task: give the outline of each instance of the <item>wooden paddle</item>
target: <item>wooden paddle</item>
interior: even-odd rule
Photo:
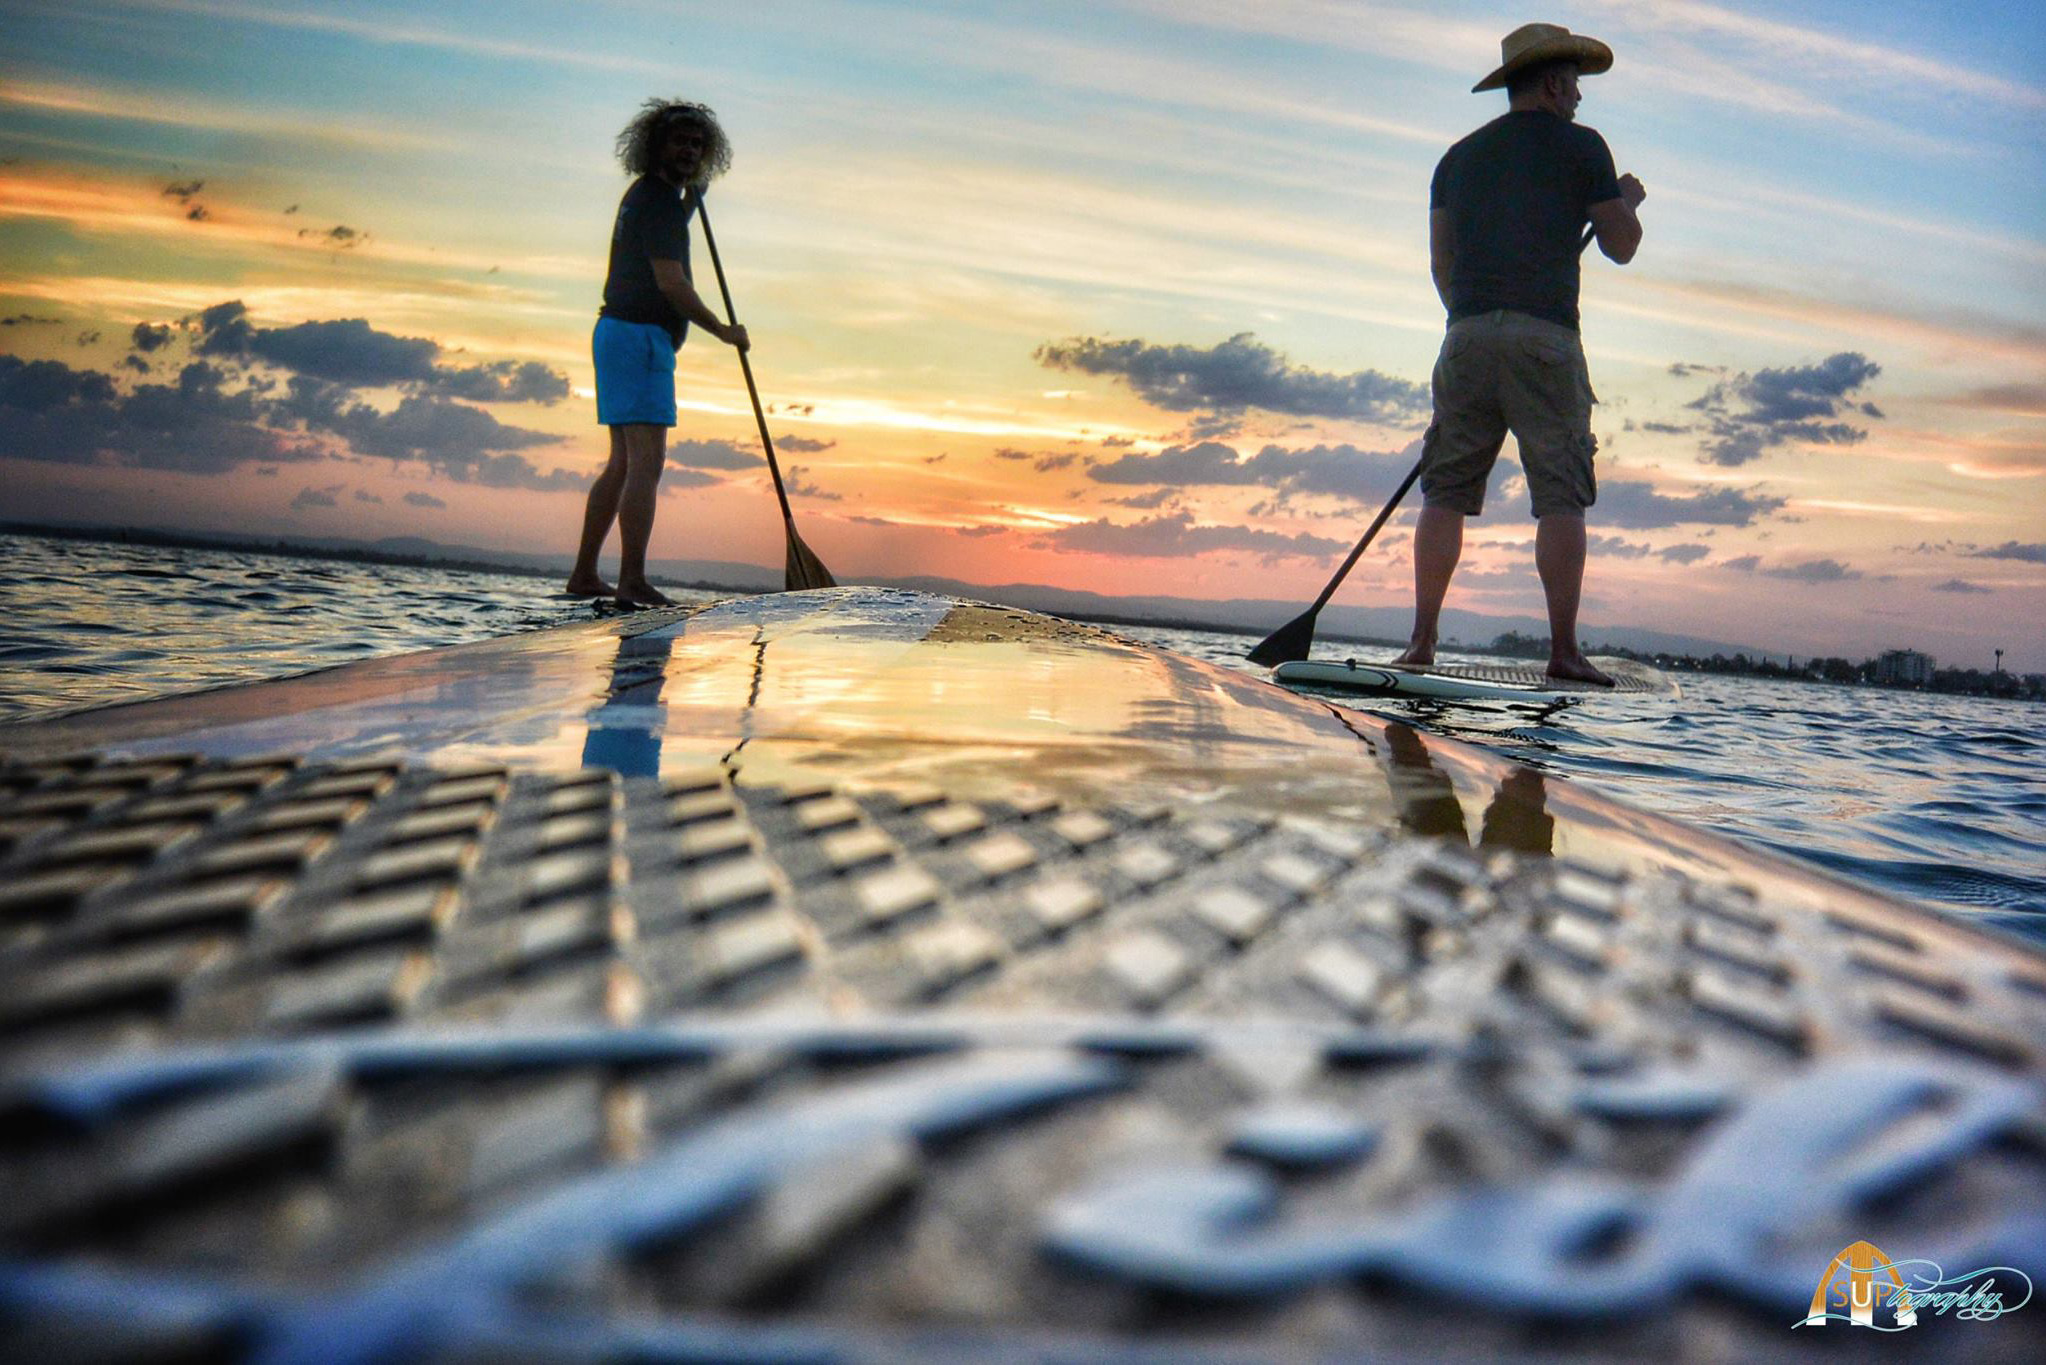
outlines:
[[[786,537],[785,590],[791,591],[835,587],[836,580],[818,558],[802,541],[796,530],[791,509],[746,351],[740,350],[739,358],[784,522]],[[736,326],[736,313],[701,194],[697,197],[697,210],[717,278],[729,324]]]
[[[1249,660],[1262,666],[1275,666],[1281,663],[1304,660],[1310,655],[1317,616],[1419,477],[1426,459],[1426,452],[1408,474],[1326,586],[1307,610],[1269,635],[1246,655]],[[1579,246],[1580,254],[1595,236],[1595,229],[1587,228]]]

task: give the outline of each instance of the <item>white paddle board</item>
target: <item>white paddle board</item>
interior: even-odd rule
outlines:
[[[1274,668],[1274,679],[1287,687],[1337,691],[1376,696],[1397,696],[1451,700],[1498,700],[1537,703],[1581,700],[1589,696],[1622,694],[1678,697],[1681,691],[1670,677],[1649,665],[1614,657],[1597,657],[1593,661],[1616,681],[1614,688],[1548,677],[1539,665],[1500,664],[1416,666],[1343,660],[1314,660],[1283,663]]]

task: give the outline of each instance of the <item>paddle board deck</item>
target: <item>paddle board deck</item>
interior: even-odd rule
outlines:
[[[1079,625],[925,594],[841,588],[636,615],[0,729],[0,1338],[21,1358],[1011,1361],[1385,1356],[1775,1357],[1850,1236],[1905,1255],[2046,1273],[2046,1177],[2037,1128],[2046,971],[2040,952],[1631,808],[1477,749]],[[1917,1330],[1993,1355],[2019,1323],[1939,1320]]]
[[[1285,686],[1380,696],[1397,696],[1451,700],[1494,700],[1537,703],[1576,701],[1589,697],[1619,695],[1678,697],[1681,691],[1673,680],[1652,666],[1621,658],[1599,657],[1593,661],[1614,679],[1614,687],[1550,678],[1539,666],[1506,664],[1417,666],[1355,661],[1306,660],[1283,663],[1274,668],[1274,679]]]

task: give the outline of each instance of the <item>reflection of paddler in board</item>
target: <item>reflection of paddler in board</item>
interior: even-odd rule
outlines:
[[[624,195],[614,221],[602,309],[592,338],[599,423],[610,428],[610,459],[590,490],[577,558],[565,590],[575,596],[615,596],[644,607],[674,605],[647,580],[645,560],[653,522],[668,429],[676,424],[675,361],[691,322],[742,351],[750,344],[744,327],[718,319],[694,289],[689,269],[689,220],[705,186],[730,166],[730,146],[712,111],[701,104],[651,99],[617,138],[617,155],[634,180]],[[600,577],[596,561],[615,517],[620,531],[620,575],[615,588]]]

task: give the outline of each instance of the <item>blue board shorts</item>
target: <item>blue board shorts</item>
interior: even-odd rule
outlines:
[[[592,346],[596,383],[598,423],[605,425],[646,424],[673,427],[677,420],[675,378],[676,350],[666,329],[658,325],[634,323],[603,315],[598,319],[593,333]]]

